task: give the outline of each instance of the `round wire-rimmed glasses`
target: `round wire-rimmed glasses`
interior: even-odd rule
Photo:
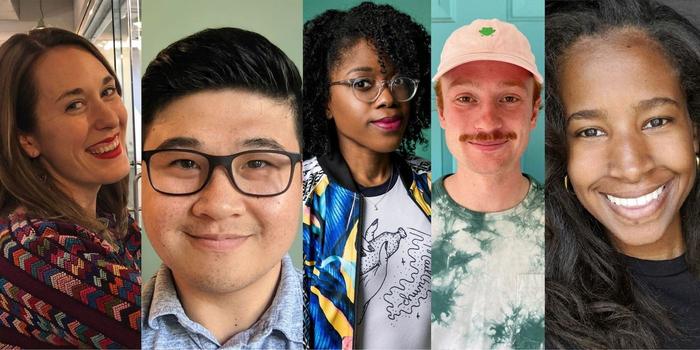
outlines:
[[[412,99],[415,95],[417,91],[419,80],[406,77],[399,76],[389,80],[377,80],[372,78],[364,77],[335,81],[330,83],[330,86],[339,85],[343,85],[351,87],[354,95],[360,101],[371,103],[375,102],[381,94],[387,85],[393,97],[400,102],[406,102]]]
[[[216,156],[193,150],[183,149],[158,149],[143,152],[143,159],[146,165],[150,185],[156,191],[163,194],[177,196],[182,196],[194,194],[202,190],[208,183],[214,170],[218,166],[222,166],[229,179],[237,191],[246,195],[258,197],[270,197],[284,193],[290,187],[296,163],[302,160],[301,154],[277,150],[250,150],[223,156]]]

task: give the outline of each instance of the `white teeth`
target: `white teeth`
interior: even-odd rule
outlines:
[[[95,147],[87,150],[92,154],[97,155],[112,151],[118,147],[120,143],[119,144],[119,139],[118,137],[108,144],[99,147]]]
[[[628,207],[633,208],[640,207],[644,206],[648,204],[659,197],[665,188],[665,184],[654,191],[645,195],[639,197],[633,198],[622,198],[616,197],[609,195],[605,195],[613,204],[624,207]]]

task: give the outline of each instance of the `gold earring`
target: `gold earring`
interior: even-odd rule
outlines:
[[[564,180],[564,186],[567,191],[567,192],[571,192],[570,188],[569,190],[568,181],[569,183],[568,179],[568,175],[565,175]]]
[[[695,158],[696,160],[696,165],[699,169],[700,167],[700,155],[696,154]]]

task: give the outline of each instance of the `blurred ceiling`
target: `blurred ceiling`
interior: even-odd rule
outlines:
[[[15,33],[26,32],[36,27],[38,22],[41,17],[40,2],[42,6],[44,18],[44,23],[48,26],[58,27],[70,30],[75,30],[74,11],[74,0],[0,0],[0,44],[5,41]]]

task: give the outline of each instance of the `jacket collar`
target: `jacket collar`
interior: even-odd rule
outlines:
[[[359,189],[357,184],[352,177],[352,175],[346,162],[342,155],[337,151],[335,151],[321,156],[317,158],[320,166],[333,182],[335,182],[355,193],[359,193]],[[413,172],[409,164],[397,153],[395,152],[391,153],[391,162],[398,166],[400,176],[403,184],[406,189],[409,189],[413,181]]]

